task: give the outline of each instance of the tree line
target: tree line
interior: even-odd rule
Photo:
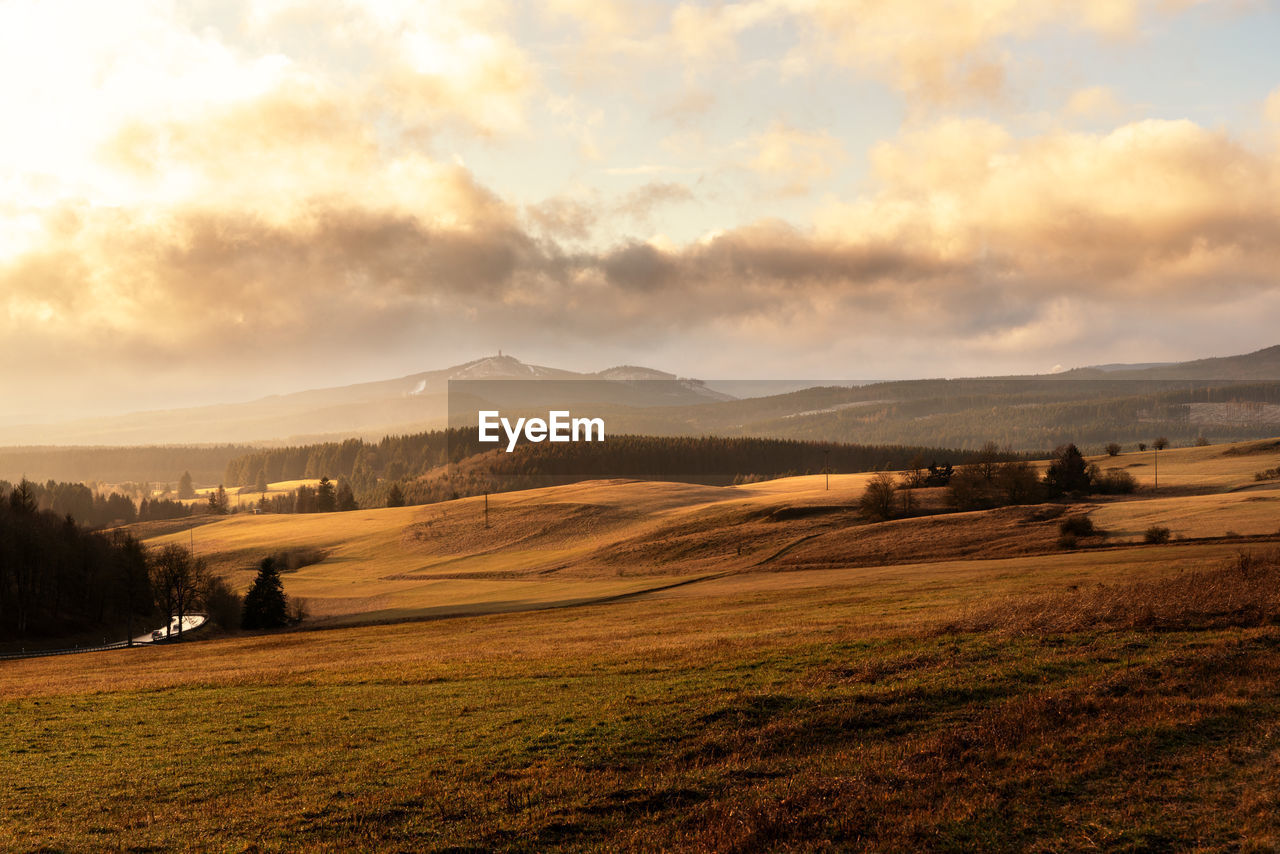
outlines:
[[[265,482],[320,477],[336,480],[335,507],[306,485],[285,495],[264,496],[259,508],[266,512],[301,512],[431,503],[477,494],[607,477],[680,480],[714,485],[820,472],[851,472],[904,467],[919,455],[961,464],[980,452],[889,444],[867,445],[749,437],[612,435],[602,443],[524,443],[511,454],[479,441],[477,429],[457,428],[405,436],[386,437],[376,444],[358,440],[261,450],[229,461],[223,482],[249,489],[265,487]],[[343,507],[343,487],[350,489],[354,504]]]
[[[24,480],[20,484],[25,493],[30,495],[37,509],[51,511],[58,516],[69,516],[82,525],[92,528],[112,527],[136,522],[180,518],[191,515],[193,508],[181,502],[165,498],[152,499],[144,498],[137,502],[129,496],[118,492],[107,494],[97,493],[84,483],[57,482],[50,480],[42,484]],[[9,495],[17,488],[11,483],[0,479],[0,494]]]
[[[1096,464],[1089,464],[1074,442],[1059,446],[1050,457],[1046,471],[1041,475],[1030,462],[998,447],[994,442],[987,442],[971,462],[954,468],[933,466],[926,469],[918,459],[898,478],[887,472],[881,472],[869,482],[859,501],[860,510],[869,520],[880,521],[912,514],[917,505],[913,490],[929,487],[945,487],[947,505],[962,511],[991,509],[1004,506],[1032,504],[1050,500],[1099,494],[1127,494],[1136,491],[1136,482],[1130,473],[1118,468],[1103,470]],[[1165,446],[1168,440],[1161,437],[1155,443]]]
[[[172,543],[151,551],[125,530],[95,531],[81,525],[71,516],[39,507],[36,484],[24,480],[16,485],[0,483],[0,640],[55,638],[102,630],[112,641],[130,638],[149,627],[164,623],[201,611],[222,628],[271,628],[302,617],[298,602],[290,607],[279,582],[278,562],[290,563],[290,555],[268,557],[248,598],[243,599],[186,547]]]
[[[307,513],[344,512],[359,509],[359,504],[349,483],[344,479],[335,484],[326,476],[321,478],[315,487],[303,484],[290,492],[260,497],[258,508],[260,512],[281,513]]]
[[[15,638],[41,634],[57,634],[84,627],[103,625],[151,613],[154,604],[145,551],[139,542],[126,534],[108,536],[92,533],[76,524],[72,517],[38,508],[34,485],[25,481],[14,487],[0,487],[0,637]]]

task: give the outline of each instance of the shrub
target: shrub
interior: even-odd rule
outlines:
[[[1036,503],[1044,498],[1044,489],[1037,472],[1030,463],[1023,461],[1006,461],[999,465],[995,474],[995,483],[1005,503],[1014,505]]]
[[[949,479],[947,497],[949,504],[961,510],[976,510],[993,508],[1000,503],[994,482],[986,477],[977,464],[961,466]]]
[[[948,486],[948,500],[951,505],[962,510],[988,509],[1001,506],[1037,503],[1043,499],[1045,490],[1034,467],[1026,461],[1014,460],[992,460],[963,466],[951,476]]]
[[[232,631],[240,629],[242,621],[242,597],[232,589],[224,579],[216,576],[211,576],[206,579],[203,597],[205,610],[211,622],[223,630]]]
[[[1107,444],[1105,448],[1106,452],[1109,456],[1117,456],[1121,451],[1121,444],[1113,442]]]
[[[954,469],[951,463],[944,463],[940,466],[936,463],[931,463],[924,478],[923,486],[929,487],[948,486],[954,473]]]
[[[1094,478],[1094,491],[1103,494],[1132,494],[1136,489],[1136,481],[1130,473],[1121,469],[1112,468]]]
[[[879,472],[871,479],[859,500],[859,508],[863,515],[872,521],[882,521],[891,518],[894,508],[894,494],[896,490],[896,486],[893,476],[885,472]]]
[[[1166,543],[1170,540],[1171,532],[1168,527],[1153,525],[1144,531],[1144,542],[1151,544],[1161,544]]]
[[[1093,521],[1087,516],[1080,515],[1064,518],[1059,523],[1059,530],[1062,535],[1071,535],[1077,537],[1093,536],[1097,533]]]
[[[1089,491],[1091,484],[1091,473],[1087,464],[1082,455],[1074,444],[1067,444],[1056,449],[1044,476],[1044,483],[1051,496],[1059,496],[1070,493],[1084,493]]]
[[[295,571],[303,567],[322,562],[329,555],[325,549],[311,547],[297,547],[283,550],[272,555],[277,571],[282,573]]]
[[[286,603],[287,619],[289,623],[295,625],[307,620],[310,616],[310,608],[307,600],[299,597],[288,597]]]

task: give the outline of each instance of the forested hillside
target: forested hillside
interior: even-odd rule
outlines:
[[[478,441],[476,429],[458,429],[384,438],[376,444],[359,440],[264,450],[228,462],[223,483],[230,487],[255,485],[263,475],[268,482],[327,477],[349,484],[361,506],[382,506],[391,485],[397,483],[408,503],[423,503],[479,493],[599,478],[645,478],[720,484],[824,471],[847,472],[904,468],[913,463],[964,463],[979,453],[926,446],[870,445],[745,437],[679,437],[612,435],[603,443],[520,444],[512,454]]]
[[[154,609],[146,552],[136,540],[124,534],[108,536],[87,531],[68,517],[49,510],[40,510],[31,484],[23,483],[11,489],[0,483],[0,639],[64,634],[88,627],[129,622],[130,616],[143,617]]]
[[[48,481],[42,484],[23,479],[16,485],[0,479],[0,495],[9,495],[19,490],[33,501],[37,509],[52,512],[60,517],[71,517],[77,524],[95,529],[127,524],[137,521],[149,521],[179,518],[191,515],[193,509],[192,505],[168,498],[149,498],[145,496],[145,485],[129,484],[144,493],[136,502],[134,496],[117,491],[99,492],[82,483]]]
[[[694,435],[755,436],[866,444],[921,445],[975,449],[990,441],[1019,452],[1036,452],[1070,441],[1094,451],[1113,441],[1131,444],[1164,434],[1176,444],[1188,445],[1203,437],[1216,441],[1243,440],[1271,436],[1280,428],[1280,382],[1195,382],[1160,380],[997,378],[985,379],[899,381],[855,387],[819,387],[778,395],[687,407],[601,411],[615,431],[657,435]]]

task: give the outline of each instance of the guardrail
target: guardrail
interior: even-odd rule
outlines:
[[[114,650],[116,649],[131,648],[127,640],[105,645],[78,647],[64,649],[27,651],[16,653],[10,653],[0,654],[0,660],[8,660],[73,654]],[[141,647],[149,644],[136,644],[132,647]]]
[[[16,653],[0,653],[0,661],[105,651],[128,648],[138,648],[177,642],[181,636],[174,628],[174,634],[156,639],[146,640],[135,638],[132,645],[127,640],[108,644],[89,646],[79,646],[71,648],[43,650],[23,651]],[[184,634],[188,634],[207,625],[207,617],[201,613],[186,616],[187,620],[193,621],[195,625],[187,625],[184,630]]]

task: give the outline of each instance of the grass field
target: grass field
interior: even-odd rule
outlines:
[[[921,616],[906,630],[872,598],[819,584],[751,590],[688,587],[659,597],[577,609],[219,640],[140,652],[8,663],[0,673],[2,729],[0,846],[10,850],[447,850],[565,848],[755,850],[772,847],[975,850],[1218,849],[1243,845],[1266,851],[1278,840],[1275,720],[1280,707],[1280,632],[1271,627],[1153,632],[1122,630],[1030,637],[936,629]]]
[[[319,478],[272,482],[265,493],[255,491],[241,492],[239,487],[225,488],[229,506],[234,508],[238,507],[253,508],[264,495],[269,499],[274,496],[283,495],[296,490],[301,486],[317,487]],[[203,505],[207,503],[211,494],[216,493],[217,485],[195,488],[196,498],[186,499],[183,503],[198,505]]]
[[[333,623],[483,613],[572,604],[659,588],[698,578],[776,570],[862,570],[886,565],[1040,557],[1058,558],[1058,517],[1026,508],[902,519],[876,525],[863,524],[855,509],[870,474],[834,475],[797,477],[731,487],[627,481],[600,481],[490,496],[487,528],[483,496],[421,507],[303,515],[236,515],[191,528],[187,524],[141,529],[149,544],[189,543],[238,587],[246,588],[261,557],[286,549],[314,549],[325,559],[285,576],[287,593],[306,599],[313,617]],[[1270,441],[1163,451],[1160,455],[1161,488],[1076,507],[1071,513],[1087,513],[1109,536],[1088,546],[1137,544],[1151,525],[1169,526],[1175,539],[1254,537],[1280,533],[1280,482],[1255,483],[1253,473],[1275,465],[1280,452]],[[1102,467],[1124,468],[1143,483],[1154,474],[1154,451],[1093,459]],[[1082,559],[1115,573],[1143,560],[1140,553]],[[940,490],[919,490],[917,500],[927,506],[941,506]],[[838,581],[859,584],[860,575],[844,573]]]
[[[848,511],[866,477],[800,478],[728,488],[608,482],[492,497],[487,530],[481,501],[318,516],[239,516],[155,537],[188,540],[242,584],[255,557],[284,546],[322,548],[326,559],[285,576],[288,592],[308,597],[328,628],[213,639],[154,649],[0,663],[0,848],[7,850],[409,851],[616,850],[1272,851],[1280,847],[1280,560],[1273,555],[1280,525],[1271,485],[1254,483],[1252,472],[1277,465],[1275,450],[1243,455],[1218,446],[1161,453],[1161,492],[1072,507],[1115,535],[1072,550],[1057,546],[1059,511],[1037,507],[861,524]],[[1125,544],[1154,519],[1182,536],[1164,545]],[[384,625],[369,621],[450,616]]]

